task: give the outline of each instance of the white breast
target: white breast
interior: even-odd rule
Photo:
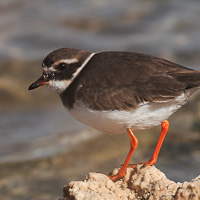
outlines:
[[[74,104],[74,108],[69,111],[73,117],[85,124],[103,132],[114,134],[125,133],[127,128],[131,128],[134,132],[134,130],[138,130],[147,129],[158,125],[165,120],[184,104],[185,104],[188,97],[185,93],[181,93],[183,94],[171,101],[165,102],[148,103],[144,104],[140,104],[137,109],[130,111],[120,111],[116,110],[110,111],[98,111],[90,109],[84,106],[79,102]]]

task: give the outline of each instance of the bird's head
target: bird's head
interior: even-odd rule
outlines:
[[[29,90],[32,90],[44,85],[51,87],[55,91],[60,94],[67,89],[70,84],[79,73],[84,66],[86,64],[92,53],[88,51],[83,51],[71,48],[61,48],[52,52],[45,57],[42,64],[43,72],[41,77],[36,81],[30,85]]]

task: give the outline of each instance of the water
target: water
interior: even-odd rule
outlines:
[[[119,0],[104,1],[92,0],[62,1],[64,0],[52,1],[30,1],[20,0],[10,1],[2,0],[0,3],[0,14],[1,20],[0,25],[1,29],[0,36],[0,42],[1,46],[0,55],[1,60],[16,59],[26,60],[43,58],[48,52],[55,48],[67,46],[94,51],[111,50],[126,50],[139,51],[174,59],[181,55],[190,55],[192,56],[199,55],[200,45],[200,24],[199,20],[200,12],[200,2],[196,0],[143,1],[131,0],[124,0],[123,2]],[[195,60],[190,61],[191,66],[195,65]]]
[[[61,107],[57,106],[50,109],[31,110],[27,110],[15,112],[10,111],[1,113],[0,118],[0,125],[1,129],[0,136],[0,162],[8,161],[29,160],[36,158],[46,157],[60,152],[69,150],[70,147],[80,142],[92,137],[96,135],[94,130],[93,132],[87,127],[78,122],[67,114],[67,112]]]
[[[65,46],[94,51],[111,50],[127,50],[143,52],[169,59],[194,68],[199,69],[200,57],[200,1],[196,0],[170,0],[150,1],[126,0],[122,1],[118,0],[112,0],[108,1],[102,0],[79,0],[75,1],[71,0],[67,1],[61,0],[44,1],[8,0],[1,0],[0,5],[0,60],[6,62],[42,60],[45,55],[54,49]],[[52,110],[51,108],[37,109],[12,111],[12,106],[16,103],[13,100],[13,104],[7,110],[0,113],[0,161],[17,160],[34,158],[51,155],[69,147],[73,137],[78,137],[78,132],[88,129],[70,117],[64,110],[62,106],[58,106]],[[9,87],[5,89],[0,87],[0,94],[4,95],[5,91],[9,93]],[[12,80],[12,73],[17,74],[14,70],[5,75]],[[2,68],[8,69],[9,65],[1,65]],[[0,75],[0,82],[4,77]],[[23,76],[27,77],[28,75],[24,73]],[[56,148],[54,143],[59,144]],[[23,93],[28,93],[25,89]]]
[[[0,190],[0,199],[59,199],[63,185],[72,180],[82,179],[90,171],[103,171],[107,174],[113,167],[117,167],[123,162],[129,147],[128,135],[120,135],[111,137],[104,135],[89,141],[92,137],[99,136],[98,132],[81,124],[69,116],[61,104],[54,100],[55,93],[48,93],[44,87],[32,92],[27,91],[28,86],[41,75],[38,63],[51,51],[60,47],[70,47],[89,50],[95,52],[109,50],[126,50],[146,53],[165,58],[189,67],[200,69],[200,0],[194,0],[98,0],[36,0],[32,1],[22,0],[0,0],[0,165],[1,169]],[[199,98],[186,105],[187,109],[178,112],[178,114],[170,119],[170,129],[162,148],[156,165],[172,180],[179,181],[188,181],[199,175],[200,156],[199,131],[194,134],[190,129],[192,124],[199,121]],[[156,138],[153,131],[148,130],[139,140],[139,147],[133,157],[133,162],[141,162],[147,160],[153,151]],[[88,141],[80,146],[80,141]],[[155,129],[156,133],[161,129]],[[198,122],[195,127],[199,128]]]

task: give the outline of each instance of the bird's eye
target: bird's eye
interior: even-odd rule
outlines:
[[[57,69],[59,69],[61,71],[65,70],[67,68],[67,64],[65,63],[61,63],[57,65],[56,68]]]

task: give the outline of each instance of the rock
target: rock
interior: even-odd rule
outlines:
[[[196,200],[200,199],[200,176],[197,177],[190,182],[176,183],[170,180],[166,177],[164,173],[159,170],[154,166],[143,168],[139,165],[136,169],[128,168],[127,173],[125,177],[115,182],[111,181],[106,175],[99,173],[89,173],[84,181],[71,181],[68,185],[64,186],[63,193],[63,197],[59,200],[98,200],[105,199],[114,200],[121,199],[125,200],[134,199],[144,199],[153,200],[157,199],[162,200],[170,200],[174,199],[182,200],[186,199],[191,200]],[[119,169],[114,169],[111,175],[113,175],[117,173]]]

